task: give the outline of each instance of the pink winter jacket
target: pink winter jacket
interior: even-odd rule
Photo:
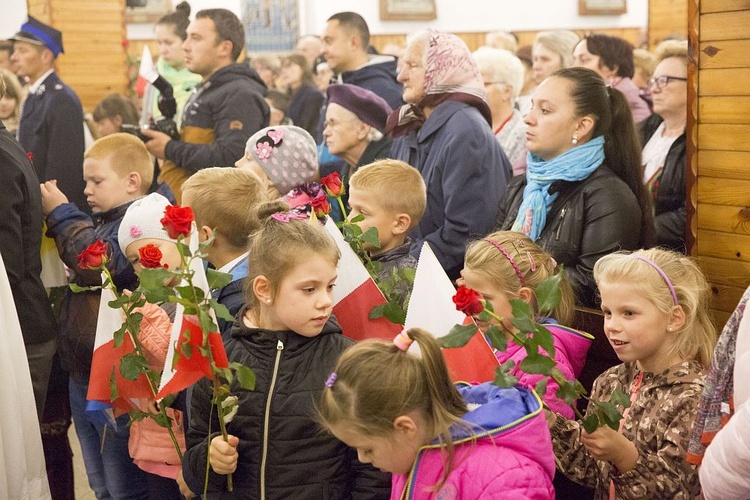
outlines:
[[[440,482],[444,470],[442,449],[437,443],[420,449],[409,476],[393,474],[391,499],[425,499],[434,498],[442,500],[464,499],[469,500],[494,498],[548,500],[555,498],[552,482],[555,466],[550,436],[538,396],[531,390],[520,387],[503,389],[488,383],[459,389],[471,409],[464,417],[464,421],[475,427],[475,441],[466,429],[459,426],[454,429],[453,438],[456,445],[452,469],[443,485],[437,491],[432,488]]]
[[[550,323],[543,325],[552,333],[555,349],[554,359],[557,363],[557,367],[566,379],[571,380],[578,378],[584,365],[589,348],[593,339],[590,335],[558,324]],[[509,340],[506,352],[496,351],[496,357],[501,364],[512,358],[515,363],[515,367],[510,373],[519,378],[518,384],[528,387],[534,388],[537,382],[547,376],[536,374],[528,374],[520,370],[518,366],[527,356],[526,349]],[[549,378],[546,392],[541,398],[553,411],[562,415],[569,419],[574,419],[574,410],[562,400],[558,399],[555,395],[559,385]]]

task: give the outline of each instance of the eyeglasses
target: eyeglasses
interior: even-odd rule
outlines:
[[[648,80],[647,84],[649,89],[650,88],[655,85],[657,89],[661,90],[668,85],[670,81],[687,81],[687,78],[668,76],[659,76],[661,77],[652,78]]]

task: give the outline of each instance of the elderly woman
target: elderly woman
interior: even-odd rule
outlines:
[[[514,175],[521,174],[524,170],[515,171],[518,163],[525,165],[526,145],[526,128],[521,113],[514,106],[523,85],[524,75],[524,65],[516,56],[506,50],[485,47],[478,50],[473,55],[483,79],[488,101],[492,115],[492,128],[497,139],[514,168]]]
[[[625,95],[635,122],[638,123],[650,116],[651,112],[646,101],[640,96],[640,90],[632,80],[635,71],[632,45],[620,37],[601,34],[592,34],[587,36],[577,44],[573,54],[574,59],[573,66],[588,68],[598,73],[607,84],[619,90]]]
[[[406,103],[389,116],[388,128],[394,138],[391,157],[409,163],[421,172],[427,187],[427,208],[419,224],[412,232],[412,255],[418,257],[423,243],[428,242],[449,277],[456,280],[462,267],[465,248],[468,240],[490,233],[493,225],[492,211],[487,208],[497,205],[505,192],[511,169],[508,159],[492,133],[492,117],[486,98],[482,77],[465,43],[454,34],[425,29],[415,34],[408,45],[397,80],[404,85],[403,99]]]
[[[350,84],[335,84],[329,86],[327,90],[328,103],[323,134],[330,153],[339,156],[345,164],[321,164],[321,177],[330,174],[334,169],[339,172],[345,186],[348,186],[348,180],[358,167],[369,164],[378,159],[388,158],[392,142],[384,133],[388,116],[393,111],[385,100],[368,89]]]
[[[498,230],[516,230],[526,234],[549,253],[562,265],[576,292],[578,304],[595,307],[596,287],[592,275],[593,265],[600,257],[621,249],[634,249],[648,246],[653,235],[650,204],[640,177],[640,151],[634,123],[626,100],[622,93],[606,86],[597,73],[584,68],[568,68],[554,74],[539,85],[534,93],[532,110],[524,117],[527,125],[528,168],[526,175],[513,178],[498,214]]]
[[[680,251],[685,252],[686,211],[686,136],[685,132],[687,107],[687,41],[667,41],[660,45],[656,52],[658,63],[649,84],[653,102],[654,114],[639,125],[641,142],[643,146],[644,181],[653,201],[657,244]]]
[[[574,32],[565,30],[540,31],[535,38],[532,49],[534,79],[537,85],[558,70],[572,66],[573,62],[573,51],[581,38]]]

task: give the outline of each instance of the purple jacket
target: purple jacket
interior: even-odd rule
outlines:
[[[441,479],[443,472],[443,456],[440,445],[432,444],[421,448],[409,476],[393,474],[391,499],[419,499],[438,498],[442,500],[490,498],[528,499],[543,500],[555,498],[552,482],[555,466],[550,437],[539,398],[533,391],[520,387],[504,389],[486,383],[458,389],[472,409],[464,417],[464,421],[473,426],[476,440],[472,440],[471,431],[461,427],[453,428],[453,438],[456,445],[452,470],[438,491],[431,490]]]
[[[545,324],[546,328],[552,333],[555,351],[553,358],[557,363],[557,367],[566,379],[571,380],[579,377],[584,365],[589,348],[593,339],[589,334],[556,324]],[[534,388],[537,382],[546,376],[538,374],[528,374],[520,370],[518,366],[527,356],[526,350],[513,342],[508,342],[507,351],[496,351],[496,357],[501,364],[512,358],[515,363],[515,367],[510,373],[519,378],[518,384],[530,388]],[[542,397],[543,401],[555,412],[572,420],[575,416],[572,408],[562,400],[558,399],[555,395],[559,385],[550,378],[548,381],[546,393]]]

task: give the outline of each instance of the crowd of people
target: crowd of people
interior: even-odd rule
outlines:
[[[0,69],[0,166],[6,180],[1,189],[0,253],[16,305],[42,437],[51,499],[74,498],[67,429],[73,419],[90,485],[98,498],[194,498],[207,490],[211,498],[644,498],[744,498],[750,493],[744,472],[750,463],[745,441],[748,413],[741,360],[746,353],[745,296],[719,338],[710,318],[708,282],[686,251],[686,186],[687,40],[665,40],[652,55],[613,35],[540,31],[532,45],[520,47],[510,33],[489,33],[486,45],[472,53],[458,35],[428,28],[409,35],[406,46],[380,53],[372,46],[367,21],[355,12],[334,13],[318,35],[302,36],[290,55],[254,54],[240,62],[246,39],[240,18],[224,8],[195,12],[184,2],[154,25],[160,55],[155,68],[172,89],[143,104],[116,93],[103,98],[86,122],[79,98],[55,73],[55,60],[64,51],[61,32],[31,17],[1,50],[9,49],[8,68]],[[217,321],[229,360],[253,369],[255,390],[232,386],[239,408],[222,438],[208,379],[181,392],[169,409],[181,454],[170,448],[166,428],[119,414],[113,426],[88,410],[101,290],[76,291],[53,280],[42,249],[53,241],[64,279],[78,288],[101,285],[101,271],[78,267],[78,254],[98,240],[108,248],[106,266],[118,291],[137,289],[145,246],[159,249],[165,267],[180,268],[178,242],[158,222],[168,205],[192,207],[199,241],[211,241],[205,265],[232,275],[229,284],[210,292],[236,319]],[[415,267],[426,243],[451,281],[477,291],[499,319],[474,316],[480,332],[504,331],[508,346],[495,357],[519,383],[505,389],[486,381],[453,382],[433,333],[411,327],[392,340],[351,341],[332,313],[340,251],[322,224],[310,223],[327,191],[318,182],[330,175],[342,179],[341,205],[331,200],[330,218],[377,230],[378,242],[363,249],[379,268],[376,283]],[[544,348],[566,380],[579,379],[592,395],[582,414],[557,393],[556,380],[522,367],[532,352],[519,344],[511,300],[524,301],[552,336]],[[173,302],[144,305],[142,330],[152,366],[163,366],[175,311]],[[630,399],[617,428],[588,428],[587,419],[620,392]],[[604,330],[596,337],[575,328],[575,307],[602,309]],[[536,290],[559,273],[559,304],[543,315]],[[408,308],[409,284],[399,283],[398,298]]]

